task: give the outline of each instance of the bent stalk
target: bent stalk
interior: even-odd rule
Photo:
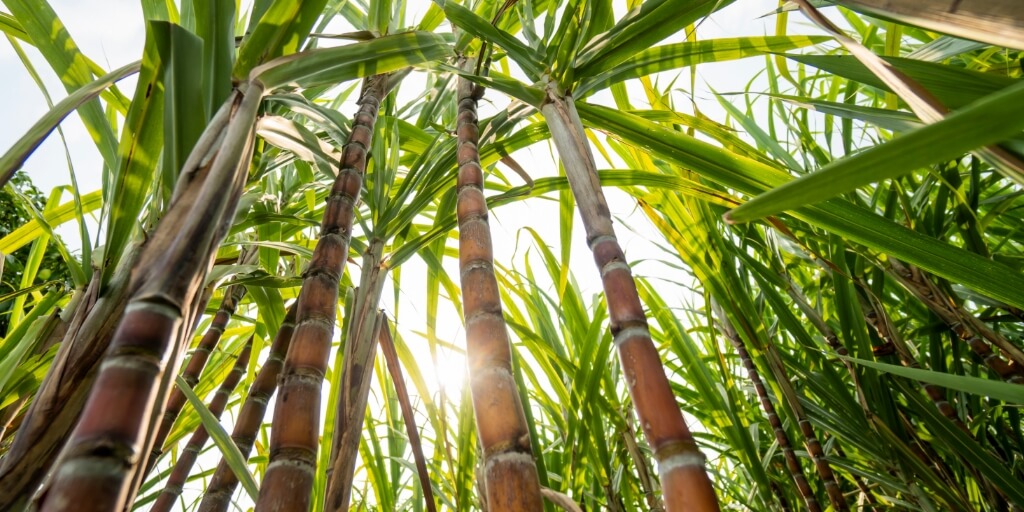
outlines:
[[[550,83],[547,97],[541,109],[549,127],[582,218],[588,242],[600,273],[608,305],[611,330],[631,397],[639,419],[658,464],[666,507],[669,512],[702,512],[719,510],[718,501],[704,468],[705,459],[683,418],[670,387],[664,368],[650,335],[647,322],[631,272],[615,236],[608,207],[598,177],[594,160],[571,96],[559,94]]]

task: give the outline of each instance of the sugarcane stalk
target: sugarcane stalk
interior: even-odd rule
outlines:
[[[459,167],[457,186],[457,215],[459,227],[459,261],[471,392],[479,439],[483,449],[483,478],[488,509],[495,512],[510,511],[538,511],[544,509],[538,475],[532,452],[529,431],[512,370],[512,352],[493,266],[493,253],[486,201],[483,192],[484,180],[477,147],[479,135],[476,108],[484,90],[463,77],[458,82],[457,160]]]
[[[365,79],[358,103],[359,109],[353,120],[351,134],[342,151],[340,170],[329,195],[321,226],[321,234],[306,272],[298,300],[296,323],[292,341],[282,373],[272,426],[269,462],[255,508],[260,511],[305,512],[309,511],[319,440],[321,390],[327,365],[337,312],[339,284],[349,249],[356,204],[359,198],[374,126],[387,84],[387,75],[376,75]]]
[[[705,459],[681,414],[656,348],[651,338],[643,308],[628,264],[614,233],[609,210],[601,188],[594,159],[570,94],[561,94],[553,84],[549,84],[546,100],[541,108],[553,138],[582,218],[588,242],[600,273],[608,305],[611,332],[619,354],[624,376],[641,425],[658,463],[666,508],[670,512],[719,511],[718,501],[705,470]]]
[[[210,356],[219,343],[223,333],[240,300],[244,297],[246,290],[244,286],[232,285],[225,292],[221,303],[203,337],[192,353],[191,357],[182,372],[182,377],[193,389],[198,382],[201,373],[208,361]],[[148,461],[143,474],[147,474],[153,468],[163,451],[163,444],[186,401],[184,394],[175,387],[170,394],[155,437]]]
[[[240,410],[231,435],[233,441],[246,460],[255,444],[257,433],[263,421],[269,401],[277,389],[279,375],[291,342],[296,314],[296,303],[288,309],[285,317],[271,344],[268,357],[259,370]],[[240,482],[226,461],[222,458],[208,484],[199,508],[199,512],[224,512],[228,509],[233,493]]]
[[[792,445],[765,387],[764,383],[743,341],[719,305],[712,300],[712,308],[718,318],[718,328],[722,333],[732,344],[754,387],[756,393],[784,457],[789,474],[795,485],[808,510],[818,512],[822,510],[803,472],[802,466],[793,449]]]
[[[163,490],[149,512],[169,512],[182,492],[192,467],[195,463],[204,445],[209,438],[209,434],[205,426],[200,425],[190,438],[176,462]],[[218,420],[226,407],[229,399],[234,390],[246,372],[251,353],[253,338],[250,337],[239,354],[231,370],[217,390],[208,407],[211,412]]]
[[[381,319],[378,310],[388,269],[382,264],[384,243],[380,238],[372,238],[362,258],[362,270],[352,309],[351,318],[345,319],[350,325],[340,362],[341,369],[334,428],[333,442],[328,464],[325,509],[332,511],[348,510],[354,481],[356,461],[360,444],[375,360]]]
[[[176,372],[178,364],[170,356],[184,326],[182,320],[199,291],[230,221],[247,176],[254,134],[253,125],[262,98],[262,87],[252,84],[243,91],[236,89],[222,110],[231,109],[232,117],[221,144],[212,148],[212,153],[188,158],[196,168],[188,167],[182,178],[202,186],[183,186],[143,250],[129,303],[114,335],[93,389],[62,457],[54,469],[51,484],[40,497],[38,509],[45,512],[73,509],[87,512],[108,512],[122,510],[133,493],[132,478],[144,460],[150,417],[162,409],[164,397],[159,396],[159,383],[164,371]]]

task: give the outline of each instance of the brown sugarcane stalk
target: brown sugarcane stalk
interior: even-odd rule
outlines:
[[[210,355],[217,346],[228,323],[235,311],[240,300],[244,297],[246,290],[244,286],[232,285],[225,292],[221,304],[205,334],[194,350],[191,357],[182,372],[182,377],[193,389],[197,383],[201,373],[208,361]],[[162,453],[164,442],[186,401],[184,394],[175,386],[171,391],[155,437],[153,443],[153,447],[143,474],[147,474],[155,464]]]
[[[255,442],[258,430],[262,424],[269,401],[277,388],[279,375],[292,338],[296,313],[296,303],[288,308],[285,318],[271,344],[268,357],[259,370],[240,410],[231,437],[243,457],[247,460]],[[226,461],[222,458],[208,484],[199,508],[199,512],[225,512],[230,505],[231,497],[240,482]]]
[[[160,380],[165,371],[176,372],[178,363],[171,355],[181,330],[190,328],[181,322],[200,289],[220,243],[226,233],[247,176],[254,134],[253,126],[263,93],[259,85],[243,86],[246,90],[234,90],[221,112],[232,111],[232,119],[223,135],[222,144],[198,144],[189,159],[170,208],[143,249],[128,306],[117,328],[91,394],[60,461],[54,470],[50,487],[41,495],[38,510],[52,512],[73,509],[88,512],[109,512],[123,509],[132,493],[132,477],[144,460],[150,418],[161,411],[166,397],[159,396]],[[192,187],[184,182],[202,182],[202,187]]]
[[[547,96],[541,108],[557,148],[586,231],[587,240],[600,273],[608,305],[611,332],[619,354],[624,376],[641,425],[658,463],[666,507],[669,512],[702,512],[719,510],[718,501],[704,467],[706,460],[683,419],[656,348],[651,338],[643,308],[629,266],[615,236],[608,207],[601,188],[594,159],[571,96],[559,91],[550,83]]]
[[[459,226],[459,261],[471,391],[479,439],[483,449],[483,470],[486,502],[490,511],[543,511],[543,502],[527,424],[512,371],[512,353],[493,264],[493,253],[486,201],[483,192],[483,173],[479,160],[478,140],[479,132],[476,109],[483,90],[464,78],[460,78],[458,86],[457,159],[459,165],[457,214]]]
[[[727,318],[718,304],[712,302],[712,306],[718,319],[719,330],[732,344],[753,385],[757,395],[785,459],[787,468],[791,478],[795,484],[809,511],[818,512],[822,510],[803,472],[801,464],[794,451],[792,445],[765,387],[764,383],[742,339]]]
[[[427,512],[437,512],[430,479],[425,460],[413,410],[403,376],[398,356],[391,333],[390,322],[381,310],[381,327],[379,331],[379,342],[382,352],[386,359],[388,370],[398,396],[409,442],[413,453],[422,491],[423,491]]]
[[[149,512],[170,512],[176,501],[181,494],[190,472],[206,442],[209,438],[209,434],[205,426],[200,425],[190,438],[188,442],[178,458],[163,490]],[[211,412],[218,420],[226,407],[229,399],[235,388],[245,374],[250,358],[253,338],[251,336],[238,356],[231,370],[216,392],[208,407]],[[194,388],[194,383],[189,385]]]
[[[321,226],[321,234],[306,272],[298,300],[296,325],[282,374],[272,427],[269,462],[256,505],[258,511],[286,512],[290,511],[305,512],[309,511],[319,440],[321,390],[327,365],[337,312],[339,284],[348,255],[356,204],[359,198],[374,126],[381,102],[387,90],[387,75],[376,75],[365,79],[358,103],[359,109],[353,120],[352,129],[341,156],[341,168],[330,193]]]
[[[1003,379],[1011,383],[1024,384],[1024,352],[1004,337],[992,331],[957,304],[919,269],[891,258],[887,269],[892,277],[921,301],[931,310],[997,374]],[[1010,359],[1010,363],[1003,359],[999,352],[993,351],[990,344],[995,346]]]

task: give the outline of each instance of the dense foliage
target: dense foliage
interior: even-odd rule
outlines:
[[[803,0],[771,12],[775,33],[704,38],[722,18],[763,14],[753,0],[544,0],[411,3],[397,0],[220,2],[143,0],[147,36],[137,62],[109,72],[82,53],[46,0],[5,0],[0,26],[15,47],[34,46],[70,94],[0,158],[0,254],[5,255],[0,301],[0,510],[25,508],[44,481],[41,510],[55,510],[74,490],[141,509],[209,510],[309,500],[311,509],[434,510],[507,510],[486,500],[485,477],[510,444],[476,432],[486,406],[512,396],[508,424],[526,425],[510,442],[533,457],[528,480],[539,483],[548,510],[672,510],[659,431],[666,415],[650,414],[649,368],[629,359],[620,332],[654,339],[678,409],[682,409],[722,508],[741,510],[1020,510],[1024,505],[1024,217],[1024,11],[1012,1],[991,1],[992,16],[950,23],[919,1],[892,2],[891,12],[850,0],[818,10]],[[17,172],[39,143],[71,111],[77,112],[102,158],[98,190],[61,187],[46,199]],[[477,366],[463,384],[469,316],[498,302],[465,276],[491,255],[512,348]],[[492,222],[485,249],[467,247],[465,222],[474,220],[461,196],[478,161]],[[735,60],[751,73],[745,90],[702,89],[698,72]],[[647,317],[623,322],[630,270]],[[77,223],[82,243],[71,250],[52,230]],[[120,371],[138,363],[153,370],[127,386]],[[580,186],[579,175],[598,177],[609,201]],[[600,245],[609,241],[608,213],[626,258]],[[135,91],[127,96],[113,82],[137,72]],[[115,491],[88,491],[88,477],[110,484]],[[510,377],[495,384],[480,375],[501,371]]]

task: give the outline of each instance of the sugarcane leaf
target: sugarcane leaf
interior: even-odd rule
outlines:
[[[274,0],[270,2],[258,2],[252,13],[252,19],[239,49],[232,73],[235,80],[242,81],[246,79],[254,68],[274,58],[295,53],[308,36],[311,28],[323,10],[328,0]]]
[[[452,24],[479,38],[496,44],[506,51],[509,57],[519,65],[531,80],[536,81],[544,71],[544,66],[541,62],[541,56],[533,49],[528,47],[510,34],[496,27],[472,11],[452,1],[445,1],[444,6],[444,13]]]
[[[231,74],[235,55],[235,35],[236,3],[227,1],[202,1],[194,4],[196,32],[202,42],[201,74],[202,96],[205,104],[203,109],[208,117],[225,101],[232,88]]]
[[[134,236],[138,219],[152,186],[164,140],[163,116],[164,112],[164,65],[159,48],[168,44],[171,30],[184,30],[167,22],[148,22],[143,58],[135,93],[125,120],[118,152],[118,163],[110,183],[104,188],[105,200],[104,204],[107,220],[104,259],[100,266],[103,273],[101,286],[105,286],[112,277],[125,248]]]
[[[62,22],[46,0],[4,0],[11,13],[29,38],[53,69],[69,94],[93,82],[93,70]],[[110,124],[107,120],[98,101],[92,100],[80,106],[77,110],[90,135],[97,147],[107,167],[113,170],[117,165],[118,143]]]
[[[964,375],[958,375],[916,368],[912,368],[850,357],[838,356],[843,359],[851,361],[859,365],[913,380],[937,385],[948,389],[961,391],[984,397],[989,397],[1011,403],[1024,405],[1024,390],[1018,385],[1000,381]]]
[[[164,116],[164,148],[162,154],[162,168],[161,191],[165,202],[170,200],[174,187],[187,159],[204,128],[211,112],[206,100],[209,95],[204,89],[203,68],[194,64],[204,60],[204,42],[177,24],[153,25],[154,30],[164,31],[164,37],[158,38],[158,46],[164,68],[165,107]],[[203,97],[203,101],[196,100]]]
[[[773,52],[781,52],[822,43],[832,38],[823,36],[767,36],[757,37],[724,38],[669,44],[644,49],[613,68],[581,81],[578,89],[577,97],[608,87],[612,84],[657,73],[704,63],[730,61]]]
[[[994,143],[1018,133],[1024,128],[1024,82],[993,94],[947,116],[944,120],[919,128],[893,140],[831,163],[820,170],[784,184],[758,196],[726,214],[726,219],[732,222],[745,222],[827,199],[865,185],[901,175],[921,167],[950,160],[979,147]]]
[[[116,82],[139,71],[141,62],[133,62],[109,73],[80,88],[56,104],[43,116],[17,141],[0,158],[0,186],[7,182],[14,173],[21,168],[25,161],[55,128],[70,114],[89,101],[95,98],[104,90]]]
[[[74,201],[69,201],[55,208],[43,212],[43,220],[48,226],[43,226],[38,219],[34,219],[15,229],[0,240],[0,253],[9,254],[30,243],[40,236],[48,234],[53,228],[76,218],[76,206]],[[102,191],[95,191],[81,197],[83,214],[98,210],[103,204]]]
[[[642,51],[650,48],[670,35],[678,32],[698,19],[731,4],[733,0],[649,0],[636,7],[619,20],[612,28],[594,38],[585,44],[576,60],[574,74],[577,79],[594,77],[612,68]]]
[[[958,109],[983,97],[1014,84],[1017,80],[991,73],[986,73],[940,64],[904,58],[890,57],[881,57],[887,63],[905,74],[931,93],[948,108]],[[800,55],[786,54],[788,58],[872,87],[892,92],[884,83],[853,56],[843,55]]]
[[[804,207],[792,213],[796,217],[835,233],[855,242],[926,269],[938,275],[988,296],[1018,307],[1024,307],[1024,276],[1005,265],[968,251],[960,249],[914,231],[844,200],[835,198],[818,204]],[[787,182],[790,178],[781,170],[735,154],[628,113],[582,103],[577,108],[585,124],[699,174],[722,185],[734,188],[748,194],[758,194]]]
[[[326,84],[335,84],[356,78],[391,72],[408,66],[445,58],[450,55],[451,47],[446,36],[425,32],[406,32],[339,47],[312,50],[279,58],[252,70],[251,79],[261,81],[269,90],[285,86],[313,87]]]
[[[222,454],[229,467],[241,483],[251,499],[256,500],[259,494],[259,486],[247,467],[247,461],[219,421],[196,394],[184,379],[180,375],[175,377],[175,383],[198,414],[204,427]]]

